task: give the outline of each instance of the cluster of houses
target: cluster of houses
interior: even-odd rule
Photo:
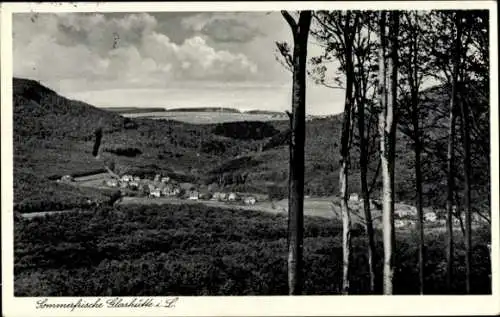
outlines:
[[[248,205],[254,205],[257,201],[255,197],[251,196],[243,197],[237,193],[231,192],[230,193],[220,192],[200,191],[195,184],[189,183],[178,183],[168,177],[162,177],[158,173],[153,180],[149,179],[141,179],[140,177],[131,175],[124,175],[119,179],[111,179],[103,181],[107,187],[127,189],[135,191],[139,191],[151,198],[170,197],[176,197],[191,200],[212,200],[228,202],[242,202]]]
[[[128,175],[124,175],[119,179],[114,178],[106,180],[104,182],[106,186],[110,187],[140,191],[146,194],[151,197],[172,196],[177,196],[181,194],[181,188],[174,183],[170,181],[170,177],[162,177],[159,175],[155,176],[154,180],[146,179],[142,179],[137,176]]]
[[[410,205],[402,204],[395,204],[394,217],[394,224],[396,228],[411,227],[416,225],[417,213],[416,207]],[[429,208],[424,208],[424,222],[429,223],[435,223],[439,221],[437,213]],[[363,199],[359,197],[359,194],[355,193],[350,195],[349,199],[350,203],[359,203],[363,202]],[[370,209],[381,209],[382,205],[380,201],[374,200],[370,200]]]

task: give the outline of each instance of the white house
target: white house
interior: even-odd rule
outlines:
[[[394,222],[395,227],[397,228],[401,228],[405,226],[405,222],[402,220],[398,219],[397,218]]]
[[[351,193],[353,194],[350,194],[349,199],[351,201],[359,201],[359,194],[355,193]]]
[[[191,200],[198,200],[199,198],[199,192],[195,190],[191,190],[189,193],[189,195],[188,199]]]
[[[133,180],[133,176],[129,175],[123,175],[121,179],[124,182],[129,182]]]
[[[234,201],[238,200],[238,195],[235,193],[230,193],[228,197],[228,201]]]
[[[150,197],[160,198],[161,197],[161,193],[159,189],[155,189],[150,192]]]
[[[70,175],[64,175],[61,179],[62,182],[73,182],[74,180],[74,178]]]
[[[402,204],[397,204],[399,205],[395,206],[395,215],[401,218],[406,217],[410,217],[416,215],[416,208],[413,206],[406,205]]]
[[[139,183],[135,181],[131,181],[130,183],[129,181],[129,188],[134,189],[138,189],[139,187]]]
[[[212,199],[210,200],[220,200],[221,194],[221,192],[214,192],[212,196]]]
[[[212,200],[225,201],[227,201],[227,196],[229,196],[225,193],[221,192],[215,192],[212,197]]]
[[[167,185],[162,189],[162,193],[166,196],[175,196],[179,194],[180,193],[180,189],[171,185]]]
[[[168,183],[170,180],[170,178],[168,177],[162,177],[161,180],[162,183]]]
[[[434,212],[428,212],[424,214],[424,218],[426,222],[435,222],[437,219],[437,214]]]
[[[255,205],[256,203],[256,198],[251,196],[248,196],[250,197],[246,197],[244,200],[244,203],[248,205]]]
[[[118,181],[115,179],[109,179],[111,180],[106,180],[105,184],[107,185],[105,186],[112,187],[117,187],[118,185]]]

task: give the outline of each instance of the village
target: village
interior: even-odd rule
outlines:
[[[418,215],[417,208],[414,206],[402,203],[395,203],[394,216],[394,226],[399,229],[406,228],[412,228],[416,227],[418,220]],[[423,207],[423,219],[424,223],[432,225],[441,226],[445,225],[446,221],[446,210],[442,209],[435,209],[427,207]],[[362,210],[363,206],[362,205],[363,199],[356,193],[352,193],[349,198],[349,208],[352,210]],[[465,216],[463,212],[461,215],[462,220],[457,216],[453,216],[453,227],[461,227],[465,222]],[[370,210],[381,210],[382,208],[381,201],[370,199]],[[472,213],[472,222],[476,224],[485,221],[478,213]],[[458,211],[457,205],[453,205],[453,214],[456,215]],[[381,219],[374,217],[375,222],[376,221]]]
[[[149,178],[128,174],[122,176],[106,174],[104,180],[101,173],[98,184],[91,180],[89,185],[107,188],[115,188],[121,190],[124,196],[137,197],[142,197],[150,199],[172,199],[192,201],[220,202],[233,205],[251,206],[269,201],[268,195],[233,192],[226,192],[214,187],[185,182],[179,182],[167,176],[156,174],[154,178]],[[418,221],[417,208],[404,202],[395,203],[394,218],[394,225],[396,229],[415,228]],[[432,226],[443,226],[446,222],[446,210],[423,207],[423,222]],[[364,219],[362,214],[363,206],[363,199],[359,193],[352,193],[349,197],[348,206],[354,215]],[[382,211],[382,202],[375,199],[370,199],[370,208],[374,213],[372,217],[375,225],[381,225],[381,215],[377,215],[377,211]],[[330,204],[325,200],[326,206],[318,206],[316,199],[306,196],[306,204],[311,199],[311,208],[316,209],[332,208],[333,213],[340,219],[340,205],[333,208],[326,205]],[[456,215],[453,219],[453,227],[460,227],[466,222],[462,213],[461,221]],[[81,183],[69,175],[65,175],[58,181],[66,183]],[[475,212],[471,219],[475,224],[485,221]],[[453,206],[453,214],[457,215],[457,206]],[[276,205],[271,201],[271,209],[277,209]],[[286,212],[285,205],[277,208]],[[335,202],[335,197],[330,199]]]
[[[198,185],[191,183],[179,183],[167,176],[162,177],[159,173],[153,179],[143,178],[127,174],[118,179],[115,178],[104,180],[103,183],[106,187],[115,188],[119,188],[125,190],[134,191],[145,197],[154,198],[168,197],[192,200],[212,200],[226,202],[239,202],[248,205],[255,205],[257,201],[256,197],[252,195],[245,195],[233,192],[226,192],[212,191],[210,187],[202,189]]]

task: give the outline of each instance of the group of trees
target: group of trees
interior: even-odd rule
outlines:
[[[450,288],[453,272],[453,218],[457,216],[462,223],[462,216],[456,205],[462,205],[465,218],[464,234],[465,242],[466,292],[470,294],[471,266],[471,234],[472,194],[479,201],[489,201],[489,191],[480,186],[474,187],[470,180],[475,162],[489,160],[489,22],[488,11],[448,11],[301,11],[297,13],[282,11],[282,15],[290,27],[293,35],[293,46],[283,42],[276,43],[281,56],[280,60],[293,74],[292,111],[290,115],[289,221],[288,226],[288,277],[290,294],[300,294],[302,274],[305,105],[306,77],[310,76],[317,83],[333,89],[345,89],[345,101],[340,148],[341,159],[339,177],[343,234],[343,265],[342,294],[349,294],[351,235],[351,211],[348,207],[350,154],[354,144],[358,146],[361,192],[368,248],[367,253],[370,276],[370,290],[375,293],[376,283],[374,227],[369,203],[374,183],[368,179],[368,170],[376,167],[375,177],[380,173],[383,180],[381,188],[383,236],[383,294],[392,294],[395,265],[394,192],[396,140],[398,132],[411,140],[414,156],[414,202],[417,212],[417,229],[419,233],[419,268],[420,294],[424,293],[424,272],[425,256],[423,176],[426,172],[422,160],[422,155],[431,156],[443,164],[443,173],[434,176],[444,178],[446,193],[447,227],[447,283]],[[424,101],[425,90],[432,86],[441,87],[449,92],[449,110],[439,113],[436,107],[442,100]],[[311,38],[324,49],[321,56],[307,57],[307,45]],[[489,206],[477,203],[485,209],[476,211],[488,219]],[[446,154],[443,148],[442,139],[448,139]],[[370,164],[369,159],[375,157],[378,164]],[[476,141],[473,149],[471,143],[472,137]],[[444,129],[448,133],[435,133]],[[458,122],[460,135],[456,134]],[[464,186],[457,186],[458,179]]]

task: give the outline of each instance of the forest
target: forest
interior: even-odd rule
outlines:
[[[351,212],[348,206],[349,192],[348,182],[352,147],[358,147],[360,177],[367,236],[367,253],[370,276],[370,290],[376,290],[375,256],[383,257],[382,284],[383,294],[393,294],[396,250],[396,238],[394,222],[396,147],[397,134],[403,133],[410,139],[414,157],[412,177],[415,181],[414,203],[418,217],[418,246],[419,292],[423,295],[426,286],[424,269],[427,259],[423,215],[423,172],[426,155],[437,139],[447,139],[447,147],[433,148],[432,155],[442,158],[442,183],[446,184],[446,283],[449,290],[455,278],[453,264],[454,250],[453,216],[459,210],[463,213],[465,246],[465,293],[471,293],[472,251],[472,212],[489,214],[489,192],[483,188],[474,190],[473,160],[487,161],[489,154],[489,103],[489,19],[487,11],[456,10],[444,11],[382,11],[377,12],[361,11],[304,11],[297,13],[281,11],[293,34],[293,43],[276,42],[281,64],[292,72],[293,94],[290,117],[290,127],[288,257],[288,280],[289,294],[301,294],[303,286],[303,225],[306,76],[311,76],[319,83],[333,89],[345,89],[345,102],[340,143],[339,195],[341,199],[342,219],[342,294],[350,293],[352,251]],[[379,159],[382,182],[379,196],[382,202],[383,252],[377,256],[370,206],[370,189],[367,175],[369,158],[372,150]],[[427,110],[421,92],[429,82],[447,87],[449,92],[449,108],[441,117]],[[324,55],[308,59],[307,52],[309,36],[324,48]],[[446,132],[436,133],[432,125],[439,125]],[[338,61],[338,69],[331,70],[332,61]],[[475,143],[470,142],[475,133]]]

